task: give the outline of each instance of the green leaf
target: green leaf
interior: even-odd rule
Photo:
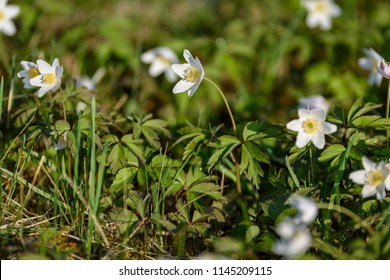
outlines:
[[[361,97],[357,99],[351,107],[348,113],[347,120],[349,124],[351,122],[353,117],[357,112],[363,105],[363,98]]]
[[[107,162],[110,166],[110,168],[113,174],[116,174],[117,170],[123,167],[126,162],[126,160],[124,152],[122,147],[120,144],[116,144],[112,149],[107,159]]]
[[[209,159],[208,163],[209,167],[209,172],[214,169],[217,164],[218,164],[228,155],[239,145],[242,143],[236,137],[228,135],[224,135],[218,138],[219,142],[218,144],[214,144],[214,145],[210,144],[210,146],[214,146],[218,148],[219,148]]]
[[[193,201],[197,200],[200,196],[205,195],[210,197],[214,199],[215,200],[222,200],[223,196],[220,191],[220,186],[213,183],[201,183],[192,186],[188,189],[187,193],[187,197],[188,201]]]
[[[201,144],[205,138],[205,134],[200,134],[192,139],[186,146],[184,149],[183,155],[182,158],[183,161],[187,160],[195,151]]]
[[[151,219],[153,222],[158,224],[164,227],[167,231],[172,232],[174,232],[177,228],[177,226],[170,222],[171,221],[166,220],[156,213],[153,213],[151,217]]]
[[[144,152],[143,152],[141,144],[142,144],[142,140],[134,138],[134,135],[128,134],[126,135],[125,135],[121,138],[121,142],[123,142],[131,152],[135,154],[140,160],[145,161],[145,159]]]
[[[260,150],[256,145],[250,142],[246,142],[242,147],[240,167],[240,171],[241,175],[244,171],[248,171],[247,172],[248,179],[252,181],[257,187],[260,182],[260,176],[261,178],[264,174],[259,162],[264,162],[268,163],[268,159]]]
[[[69,131],[70,129],[70,124],[67,122],[63,120],[60,120],[55,122],[55,130],[57,131],[58,135],[62,135],[65,131]]]
[[[352,125],[356,127],[357,128],[364,128],[368,126],[374,122],[379,120],[382,117],[375,115],[370,115],[368,116],[361,116],[356,118],[352,121]]]
[[[113,134],[108,134],[103,136],[101,142],[102,140],[102,143],[106,144],[110,144],[117,143],[119,140],[117,136]]]
[[[347,149],[342,145],[340,144],[334,144],[329,146],[323,151],[318,159],[321,162],[327,161],[339,155]]]
[[[251,141],[256,139],[265,138],[272,138],[279,137],[283,132],[283,131],[280,126],[270,124],[265,121],[261,121],[257,120],[259,121],[255,121],[247,123],[243,131],[243,139],[246,141]]]
[[[127,167],[129,168],[124,168],[119,170],[110,188],[114,191],[119,191],[123,189],[123,187],[129,185],[132,181],[137,173],[138,169],[139,168],[133,167]]]

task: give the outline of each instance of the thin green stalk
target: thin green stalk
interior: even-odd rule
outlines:
[[[89,136],[90,142],[90,162],[89,183],[88,181],[89,189],[88,200],[89,212],[88,227],[87,242],[86,247],[88,259],[90,259],[91,255],[92,247],[92,240],[94,225],[92,217],[95,213],[95,199],[94,201],[96,190],[96,177],[95,179],[96,171],[96,152],[95,133],[96,125],[95,120],[96,106],[96,102],[93,96],[91,104],[91,123],[90,138]]]
[[[310,156],[310,160],[311,172],[311,176],[312,186],[314,186],[314,168],[313,159],[312,150],[312,146],[310,146],[309,150]]]
[[[217,90],[220,94],[223,99],[224,102],[229,114],[232,124],[233,129],[236,134],[236,126],[234,118],[231,110],[227,100],[221,89],[211,80],[206,77],[202,78],[207,81],[213,85]]]
[[[1,122],[2,110],[3,94],[4,86],[4,78],[2,75],[1,79],[0,88],[0,120]]]

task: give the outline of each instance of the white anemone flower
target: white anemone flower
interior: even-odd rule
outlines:
[[[383,77],[380,72],[378,68],[379,63],[383,60],[383,57],[376,52],[376,51],[371,48],[366,48],[363,50],[366,56],[367,57],[360,58],[358,61],[359,66],[364,69],[370,71],[368,82],[371,85],[381,86],[380,85]]]
[[[203,79],[205,74],[202,65],[197,57],[194,58],[188,50],[184,50],[183,55],[187,63],[183,64],[173,64],[171,67],[174,72],[180,77],[183,78],[175,86],[173,89],[173,93],[175,94],[183,92],[188,91],[188,96],[192,96],[196,90]]]
[[[276,242],[273,247],[273,252],[279,255],[281,255],[289,259],[294,258],[303,254],[311,247],[312,241],[312,237],[308,228],[309,224],[313,222],[317,216],[318,212],[317,204],[312,200],[301,195],[293,194],[288,200],[289,205],[297,209],[298,213],[293,217],[286,217],[276,226],[275,231],[282,238]]]
[[[38,97],[41,97],[49,91],[53,92],[57,90],[61,84],[61,80],[63,73],[63,68],[64,67],[60,66],[58,58],[55,58],[52,65],[49,64],[45,61],[41,59],[37,60],[38,69],[40,73],[39,75],[35,77],[30,80],[31,85],[35,86],[40,88],[38,92]]]
[[[83,76],[79,78],[76,79],[76,87],[83,87],[90,91],[95,89],[97,85],[101,80],[105,74],[106,70],[103,68],[99,68],[94,74],[91,78],[87,76]]]
[[[67,147],[68,135],[68,131],[66,131],[61,135],[60,135],[56,143],[55,144],[55,150],[59,150],[63,149]]]
[[[298,101],[300,105],[299,108],[306,109],[320,109],[324,110],[326,114],[328,113],[329,109],[329,104],[326,99],[323,96],[319,95],[314,95],[316,96],[312,96],[301,98]]]
[[[387,195],[385,190],[390,190],[390,183],[389,170],[384,162],[381,161],[378,165],[364,156],[362,159],[362,164],[364,169],[355,171],[349,174],[349,179],[357,184],[364,185],[362,192],[362,197],[365,198],[375,195],[377,200],[382,200]]]
[[[318,208],[316,202],[311,199],[305,197],[300,195],[292,195],[294,196],[290,197],[288,202],[289,204],[290,205],[298,210],[298,214],[293,218],[299,223],[302,223],[308,225],[314,221],[317,216],[318,212]]]
[[[337,126],[333,124],[329,123],[325,121],[326,117],[326,113],[321,109],[305,110],[307,109],[299,109],[298,111],[299,119],[293,120],[286,124],[286,127],[291,130],[298,132],[296,143],[297,148],[301,148],[308,144],[310,141],[319,149],[323,149],[325,145],[325,135],[331,134],[337,131]]]
[[[389,64],[387,64],[383,58],[382,59],[379,63],[377,68],[380,74],[384,77],[388,79],[390,79],[390,68]]]
[[[306,19],[306,23],[309,28],[314,28],[318,26],[319,27],[324,30],[330,30],[332,26],[332,18],[341,15],[341,8],[331,0],[308,0],[301,3],[306,9],[308,11],[308,15]]]
[[[150,64],[149,73],[152,77],[156,77],[164,73],[165,73],[165,76],[169,82],[175,82],[177,79],[177,77],[171,68],[171,65],[179,62],[179,60],[175,53],[169,48],[165,47],[158,47],[147,51],[141,55],[141,61],[147,64]]]
[[[24,88],[28,89],[34,87],[30,82],[31,79],[34,78],[40,74],[38,69],[38,65],[36,63],[27,61],[21,61],[21,64],[23,68],[24,69],[20,71],[16,74],[19,78],[23,78]]]
[[[0,34],[1,32],[8,36],[12,36],[16,33],[16,29],[15,25],[12,20],[14,18],[20,13],[20,10],[19,6],[15,5],[7,5],[8,0],[0,0]]]
[[[284,258],[292,259],[299,256],[305,254],[311,246],[312,242],[312,238],[311,234],[305,224],[296,223],[294,219],[286,218],[279,223],[275,229],[277,233],[281,238],[280,240],[276,241],[273,247],[273,253],[286,257]]]

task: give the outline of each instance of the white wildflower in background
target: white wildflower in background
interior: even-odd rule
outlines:
[[[308,229],[305,225],[301,224],[297,224],[292,220],[287,218],[280,222],[277,226],[275,230],[281,239],[276,242],[273,247],[273,251],[274,253],[285,257],[291,259],[304,254],[310,247],[312,243],[312,237]]]
[[[288,199],[288,204],[297,209],[298,213],[293,217],[289,217],[285,218],[276,226],[275,230],[281,239],[276,242],[273,247],[273,252],[279,255],[281,255],[289,259],[294,258],[303,254],[309,249],[312,243],[312,237],[308,228],[309,224],[312,223],[317,216],[318,212],[317,204],[311,199],[298,195],[294,195]]]
[[[389,64],[386,63],[384,59],[382,59],[379,63],[377,68],[380,74],[387,79],[390,79],[390,68]]]
[[[308,15],[306,19],[306,23],[309,28],[319,27],[324,30],[329,30],[332,26],[332,18],[341,15],[341,8],[331,0],[309,0],[301,2],[308,12]]]
[[[317,216],[318,212],[318,208],[316,202],[311,199],[308,198],[300,195],[294,195],[290,197],[288,201],[289,205],[290,205],[298,210],[298,211],[297,215],[293,218],[299,222],[297,223],[302,223],[307,225],[313,222],[314,220]]]
[[[389,170],[384,162],[381,161],[379,164],[374,163],[364,156],[362,159],[363,169],[350,173],[349,178],[351,180],[355,183],[360,185],[364,185],[362,192],[362,197],[365,198],[372,196],[376,194],[376,200],[382,200],[386,195],[386,189],[390,191],[390,183]]]
[[[78,113],[82,112],[87,108],[87,104],[81,101],[79,101],[76,106],[76,112]]]
[[[383,77],[379,71],[378,67],[379,63],[383,60],[383,57],[376,52],[376,51],[371,48],[366,48],[363,50],[366,56],[367,57],[360,58],[358,61],[359,66],[364,69],[370,71],[368,82],[371,85],[381,86],[380,85]]]
[[[39,75],[35,77],[30,80],[31,85],[36,87],[40,87],[38,93],[38,97],[41,97],[49,91],[53,92],[57,90],[61,84],[61,80],[63,73],[63,68],[64,67],[60,66],[58,58],[55,58],[52,65],[49,64],[45,61],[38,58],[37,62],[39,73]]]
[[[204,71],[202,65],[197,57],[194,58],[188,50],[184,50],[183,55],[187,63],[183,64],[174,64],[171,66],[173,70],[178,76],[182,78],[175,86],[173,89],[173,93],[179,93],[183,92],[188,91],[188,96],[192,96],[200,84],[204,77]]]
[[[21,64],[23,68],[23,70],[19,71],[17,74],[18,77],[23,79],[24,87],[25,88],[27,89],[35,87],[30,83],[30,81],[31,79],[39,75],[38,65],[36,63],[27,61],[21,61]]]
[[[68,135],[68,131],[66,131],[61,135],[59,136],[57,142],[55,144],[55,150],[59,150],[63,149],[67,147]]]
[[[325,121],[326,117],[326,113],[321,109],[305,110],[307,109],[299,109],[298,111],[299,119],[291,121],[285,125],[286,127],[291,130],[298,132],[296,143],[297,148],[301,148],[308,144],[310,141],[319,149],[323,149],[325,145],[325,135],[331,134],[337,131],[337,126],[333,124],[329,123]]]
[[[20,13],[20,9],[19,6],[15,5],[7,5],[8,0],[0,0],[0,33],[3,33],[8,36],[12,36],[16,34],[16,29],[15,25],[12,20],[14,18]]]
[[[303,98],[300,98],[298,101],[300,105],[299,108],[306,109],[320,109],[324,110],[326,114],[328,113],[329,109],[329,104],[326,99],[322,96],[321,95],[317,95],[315,96],[311,96]]]
[[[106,70],[103,68],[99,68],[91,78],[87,76],[83,76],[79,78],[76,79],[76,87],[83,87],[87,89],[88,90],[94,90],[105,74]]]
[[[157,47],[146,52],[141,55],[141,61],[147,64],[150,64],[149,73],[152,77],[156,77],[164,73],[165,73],[165,76],[169,82],[173,82],[177,80],[177,77],[171,68],[171,65],[179,62],[179,60],[175,53],[170,49],[166,47]]]

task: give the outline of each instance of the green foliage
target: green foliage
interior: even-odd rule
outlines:
[[[350,173],[362,169],[362,157],[388,164],[390,157],[389,141],[390,123],[386,97],[387,79],[378,87],[370,87],[366,80],[368,73],[358,68],[358,59],[364,56],[363,48],[372,47],[389,60],[390,50],[387,45],[390,21],[387,12],[390,6],[386,1],[338,1],[343,10],[342,16],[333,19],[331,31],[311,30],[305,24],[306,11],[300,5],[300,1],[196,1],[196,5],[190,1],[143,0],[125,1],[44,1],[18,1],[22,12],[15,20],[18,33],[12,38],[1,34],[0,53],[0,197],[0,256],[5,259],[49,259],[78,258],[151,259],[164,257],[190,259],[209,254],[223,258],[252,259],[279,259],[272,249],[278,237],[275,228],[283,219],[297,213],[288,203],[289,196],[297,194],[312,198],[319,207],[318,217],[308,228],[313,237],[313,245],[302,258],[329,259],[390,259],[390,204],[389,191],[381,202],[373,196],[362,198],[362,186],[350,181]],[[194,95],[172,94],[173,85],[163,77],[153,77],[140,59],[142,52],[158,46],[167,46],[180,56],[185,48],[199,58],[204,68],[206,77],[217,83],[231,107],[237,128],[231,127],[223,101],[216,91],[202,82]],[[326,121],[337,125],[337,132],[326,136],[326,147],[321,151],[311,143],[300,149],[295,144],[297,135],[286,128],[286,123],[296,117],[298,98],[317,94],[325,96],[331,105]],[[23,69],[19,62],[41,59],[51,62],[58,57],[64,70],[60,88],[38,99],[37,88],[25,88],[17,73]],[[92,89],[80,85],[80,77],[96,73],[97,69],[104,69],[102,79],[93,81]],[[37,237],[31,253],[24,250],[31,235]],[[64,149],[56,150],[54,145],[68,135]]]

